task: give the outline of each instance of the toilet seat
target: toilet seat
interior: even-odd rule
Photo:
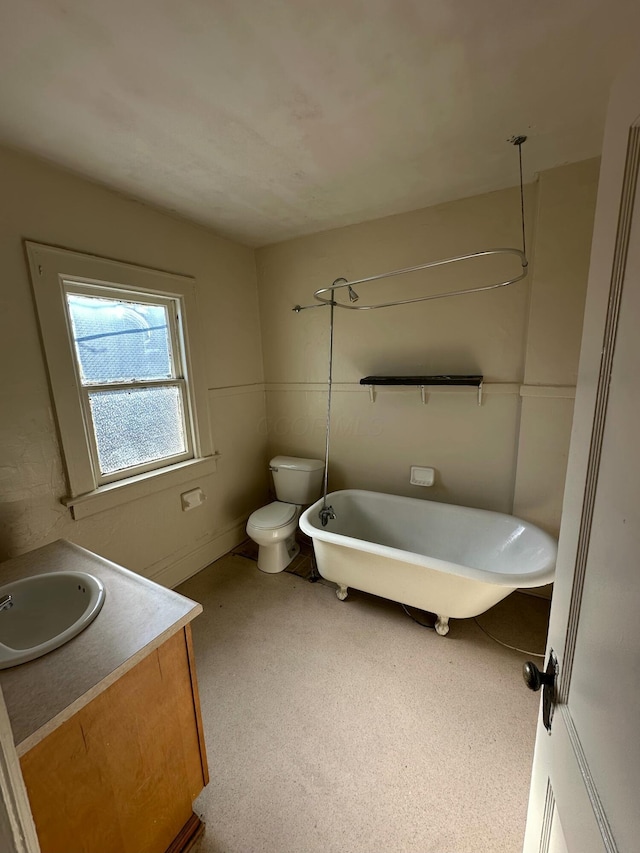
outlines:
[[[284,527],[291,523],[296,518],[298,507],[294,504],[284,503],[279,501],[275,501],[253,512],[249,517],[248,524],[258,529],[273,530]]]

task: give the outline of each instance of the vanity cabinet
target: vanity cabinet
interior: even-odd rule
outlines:
[[[209,781],[190,628],[187,623],[23,755],[21,763],[42,853],[175,853],[189,849],[202,830],[202,824],[192,810],[192,802]]]

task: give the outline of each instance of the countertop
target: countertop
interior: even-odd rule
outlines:
[[[66,570],[89,572],[104,582],[106,590],[105,602],[97,618],[81,633],[61,647],[33,661],[0,671],[0,682],[12,727],[18,755],[23,755],[155,649],[203,611],[201,605],[65,540],[58,541],[0,564],[0,585],[36,574]]]

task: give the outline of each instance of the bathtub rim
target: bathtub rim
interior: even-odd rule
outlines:
[[[554,581],[557,550],[557,542],[552,536],[533,524],[511,514],[431,500],[360,489],[343,489],[327,493],[327,502],[337,495],[374,495],[389,498],[396,502],[422,502],[450,508],[455,511],[505,518],[523,525],[535,531],[547,540],[552,550],[552,558],[547,565],[535,572],[523,573],[504,573],[487,571],[420,554],[335,533],[317,526],[311,520],[311,516],[319,510],[323,503],[323,498],[319,499],[302,513],[299,519],[299,526],[302,531],[313,539],[317,539],[350,549],[362,551],[474,580],[511,588],[533,588],[545,585]]]

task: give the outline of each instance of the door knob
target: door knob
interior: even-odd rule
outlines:
[[[551,674],[547,672],[541,672],[533,662],[527,661],[523,666],[523,676],[525,683],[530,690],[537,692],[544,685],[553,685],[555,678],[555,673]]]
[[[545,671],[540,671],[533,662],[527,661],[523,666],[523,678],[528,688],[536,692],[543,688],[542,711],[543,723],[546,729],[550,732],[556,700],[556,680],[558,672],[558,660],[552,648]]]

